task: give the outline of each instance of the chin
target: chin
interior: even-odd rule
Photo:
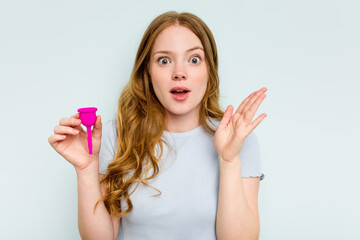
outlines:
[[[179,109],[179,108],[177,109],[173,109],[170,111],[168,110],[169,113],[173,115],[178,115],[178,116],[182,115],[186,115],[191,113],[194,109],[192,108],[185,108]]]
[[[178,116],[185,115],[189,112],[185,111],[167,111],[172,115],[177,115]]]

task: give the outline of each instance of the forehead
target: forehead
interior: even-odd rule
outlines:
[[[162,30],[156,38],[153,47],[152,52],[160,50],[168,50],[182,52],[187,50],[195,46],[199,46],[203,47],[199,38],[188,28],[183,26],[177,25],[172,25]]]

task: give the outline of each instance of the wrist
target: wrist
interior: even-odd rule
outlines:
[[[75,170],[78,177],[86,176],[97,175],[99,174],[99,163],[98,159],[93,161],[86,167],[84,168],[76,168],[75,166]]]
[[[222,167],[226,168],[228,167],[233,168],[235,166],[241,166],[240,156],[239,158],[239,156],[234,158],[230,160],[224,160],[219,154],[218,156],[219,162],[219,166]]]

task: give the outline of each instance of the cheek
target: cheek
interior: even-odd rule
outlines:
[[[161,91],[161,90],[160,86],[162,85],[161,82],[161,78],[160,80],[161,75],[157,69],[153,67],[151,67],[149,73],[150,73],[151,83],[153,87],[155,94],[156,92],[157,97]]]
[[[201,97],[202,99],[205,94],[207,87],[207,80],[205,79],[202,85],[202,97]]]
[[[194,101],[198,102],[202,101],[203,98],[206,92],[207,86],[207,80],[208,82],[207,78],[205,78],[203,77],[198,83],[197,88],[196,86],[197,90],[198,88],[197,93],[195,97],[196,100]]]
[[[161,80],[161,79],[156,78],[156,76],[154,76],[154,79],[152,76],[152,83],[155,94],[159,100],[164,99],[162,98],[166,97],[166,93],[167,91],[165,85]]]
[[[160,86],[158,83],[158,82],[153,80],[153,85],[154,91],[156,95],[158,98],[159,99],[161,98],[162,94],[161,84]]]
[[[198,72],[197,79],[199,79],[199,89],[201,89],[201,93],[204,94],[206,90],[208,82],[208,74],[206,69],[202,69],[204,70],[200,72]]]

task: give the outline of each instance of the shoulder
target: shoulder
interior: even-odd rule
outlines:
[[[260,180],[263,180],[264,176],[265,176],[262,171],[261,164],[261,155],[260,146],[259,142],[258,137],[255,132],[251,132],[244,141],[243,147],[240,153],[240,161],[241,159],[243,177],[260,177]]]
[[[242,148],[241,153],[242,157],[248,159],[254,159],[251,161],[255,161],[254,158],[259,160],[260,156],[260,149],[258,137],[254,131],[253,130],[245,139]]]
[[[216,130],[221,121],[222,120],[216,119],[218,118],[209,117],[207,120],[208,125],[215,130]]]
[[[116,121],[114,120],[108,120],[104,125],[102,131],[101,143],[100,147],[99,156],[99,171],[102,175],[106,173],[107,166],[114,158],[117,145],[117,141],[116,125]]]
[[[112,139],[116,139],[117,134],[116,125],[116,119],[111,119],[106,122],[103,127],[103,137]]]
[[[258,137],[256,133],[253,131],[245,138],[244,143],[244,147],[247,146],[247,147],[250,146],[250,147],[255,145],[255,146],[259,145]]]

